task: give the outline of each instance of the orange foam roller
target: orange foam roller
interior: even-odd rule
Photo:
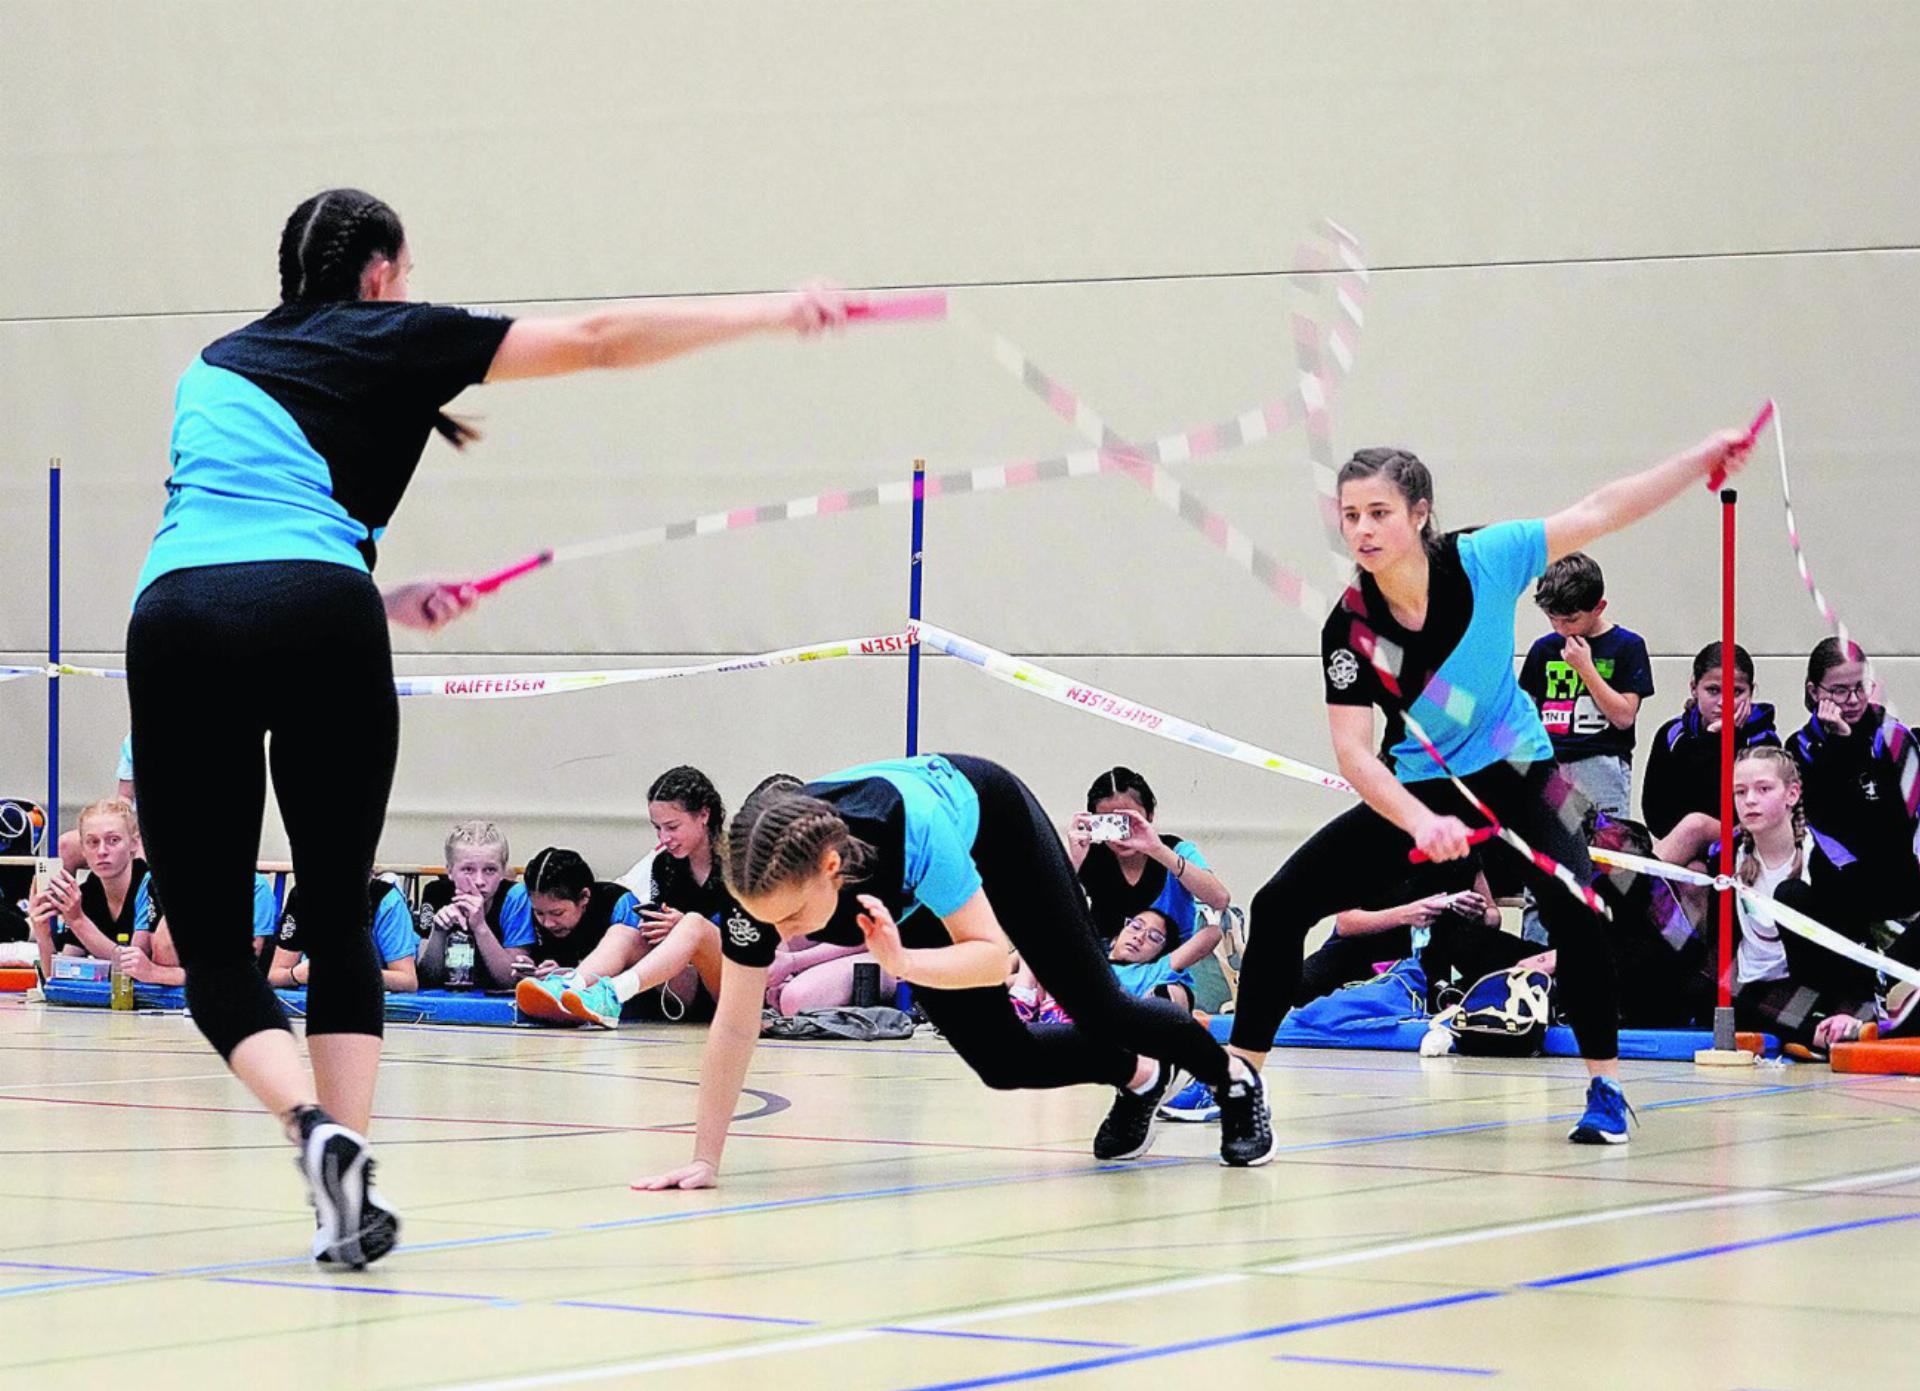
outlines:
[[[32,968],[0,968],[0,993],[16,993],[28,991],[37,984],[37,974]]]
[[[1920,1039],[1898,1039],[1894,1040],[1836,1043],[1831,1050],[1830,1066],[1835,1073],[1903,1075],[1920,1075]]]

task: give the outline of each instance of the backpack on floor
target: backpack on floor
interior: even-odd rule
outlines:
[[[1444,1023],[1454,1036],[1456,1052],[1468,1056],[1530,1057],[1542,1054],[1551,1011],[1551,980],[1545,973],[1520,967],[1485,975],[1468,988],[1461,1001],[1436,1018],[1435,1025]]]

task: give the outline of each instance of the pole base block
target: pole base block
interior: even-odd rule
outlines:
[[[1709,1048],[1696,1050],[1693,1060],[1696,1066],[1711,1067],[1750,1067],[1756,1063],[1756,1054],[1742,1049],[1727,1049]]]

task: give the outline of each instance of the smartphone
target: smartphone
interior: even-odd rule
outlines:
[[[1127,816],[1117,813],[1090,815],[1089,840],[1094,843],[1117,841],[1124,839],[1131,833],[1131,822]]]

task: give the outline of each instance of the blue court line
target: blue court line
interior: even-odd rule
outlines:
[[[210,1282],[214,1283],[323,1291],[333,1293],[409,1297],[484,1303],[500,1306],[519,1307],[519,1302],[498,1296],[457,1292],[426,1291],[307,1281],[286,1281],[257,1278],[219,1277]]]
[[[1119,1342],[995,1334],[932,1328],[919,1328],[908,1326],[877,1326],[869,1331],[881,1333],[977,1340],[1006,1343],[1034,1344],[1075,1347],[1129,1349],[1138,1345]]]
[[[1286,1335],[1506,1297],[1508,1290],[1480,1290],[1420,1301],[1270,1326],[1242,1332],[1149,1347],[1013,1372],[919,1386],[912,1391],[962,1391],[1046,1378],[1206,1350]]]
[[[1487,1377],[1500,1375],[1499,1369],[1464,1367],[1444,1365],[1282,1354],[1272,1360],[1286,1362],[1385,1370],[1395,1370],[1433,1374]]]
[[[121,1276],[144,1277],[159,1273],[152,1271],[39,1263],[8,1261],[0,1261],[0,1269],[13,1269],[109,1276]]]
[[[578,1300],[554,1300],[555,1307],[640,1313],[704,1319],[804,1327],[818,1326],[817,1320],[736,1314],[609,1302]]]
[[[1746,1250],[1901,1222],[1920,1221],[1918,1212],[1806,1228],[1749,1241],[1696,1248],[1664,1256],[1529,1282],[1509,1289],[1487,1289],[1411,1303],[1399,1304],[1206,1338],[1142,1348],[1131,1351],[964,1380],[921,1385],[910,1391],[964,1391],[1042,1379],[1273,1338],[1299,1332],[1370,1321],[1439,1308],[1505,1298],[1525,1290],[1542,1290]]]
[[[421,1252],[530,1241],[558,1235],[699,1220],[745,1213],[921,1193],[998,1186],[1035,1179],[1080,1177],[1119,1170],[1202,1164],[1212,1161],[1171,1157],[1073,1170],[1049,1171],[985,1180],[965,1180],[731,1205],[599,1223],[569,1230],[541,1229],[407,1245],[405,1251]],[[209,1265],[123,1276],[107,1275],[0,1288],[0,1299],[128,1280],[192,1277],[307,1264],[308,1256]],[[1576,1112],[1539,1119],[1513,1119],[1277,1147],[1276,1153],[1298,1153],[1533,1125],[1578,1118]],[[1650,1103],[1641,1109],[1653,1110],[1848,1085],[1852,1078],[1829,1081],[1747,1088],[1740,1091]]]
[[[1718,1245],[1670,1255],[1623,1263],[1525,1283],[1520,1288],[1547,1289],[1592,1281],[1641,1270],[1685,1263],[1721,1255],[1848,1231],[1905,1223],[1920,1220],[1920,1212],[1906,1213],[1825,1225],[1777,1235]]]

